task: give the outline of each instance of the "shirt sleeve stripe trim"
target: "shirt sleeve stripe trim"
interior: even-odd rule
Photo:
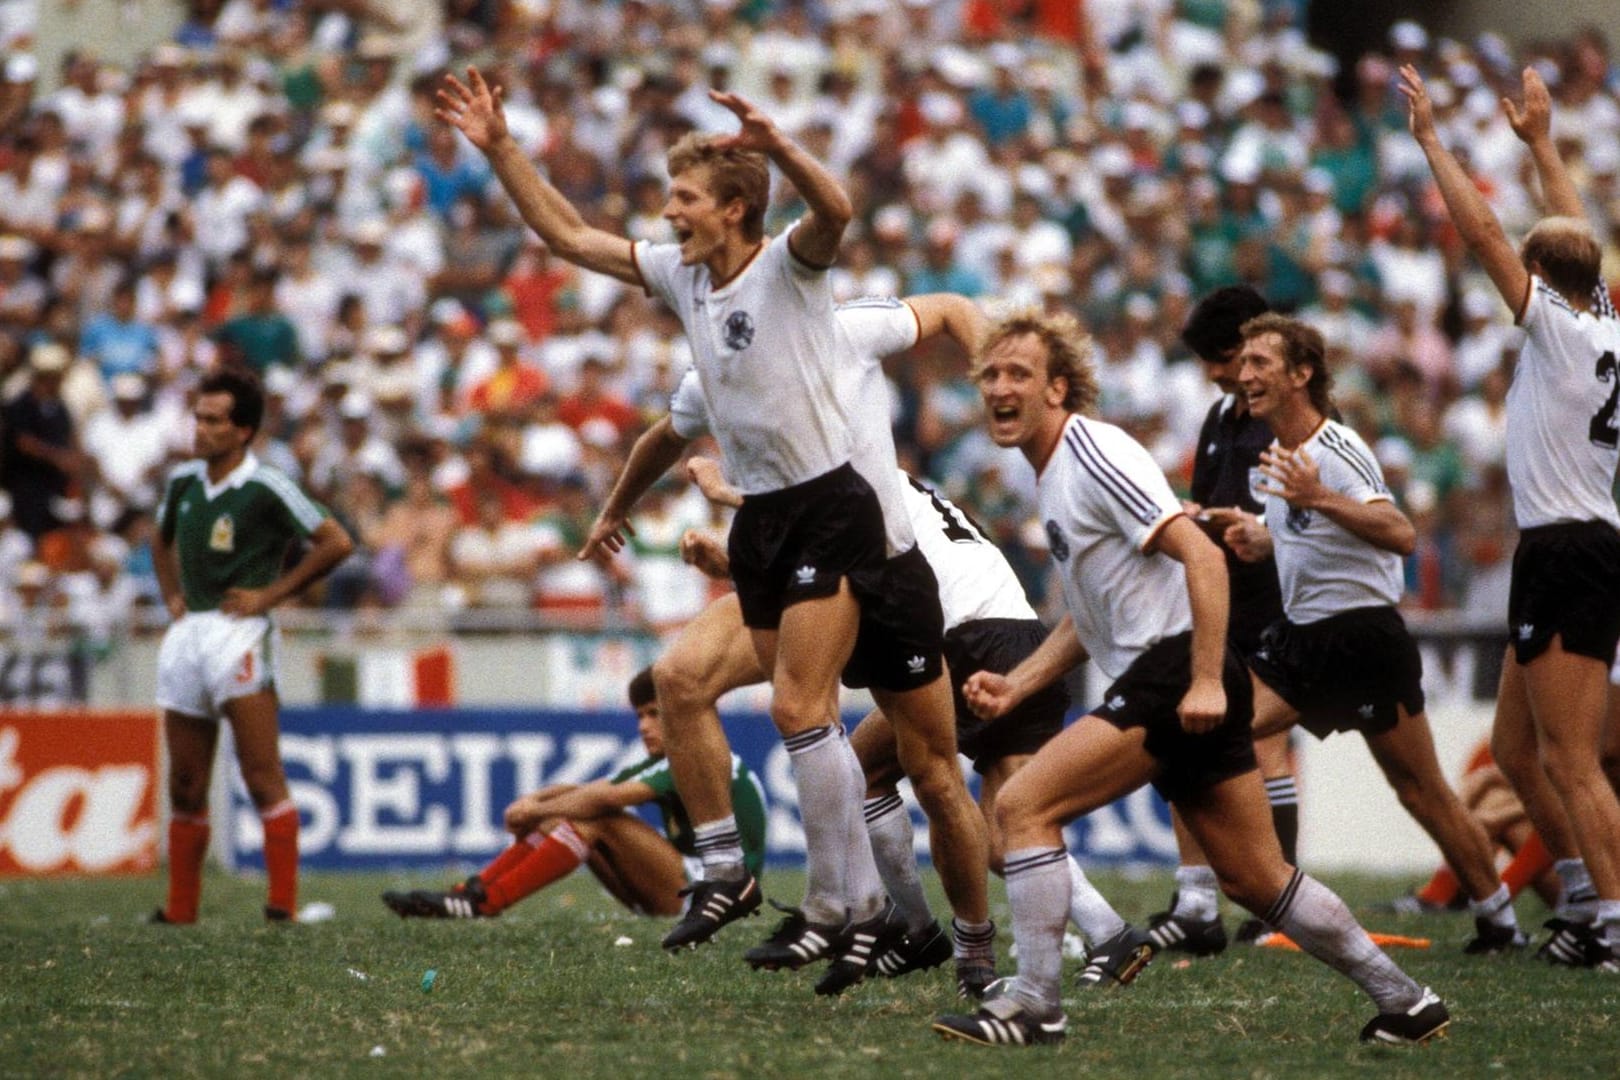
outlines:
[[[1365,482],[1376,489],[1384,486],[1377,465],[1369,462],[1343,435],[1326,428],[1322,433],[1321,440],[1322,445],[1333,452],[1351,466]]]
[[[255,477],[284,503],[297,521],[307,529],[312,530],[320,525],[325,518],[319,507],[290,480],[278,472],[261,469]]]
[[[1145,524],[1151,525],[1162,511],[1151,498],[1102,453],[1080,423],[1069,426],[1065,439],[1078,461],[1090,473],[1136,517]]]
[[[1168,525],[1178,517],[1185,516],[1183,511],[1179,510],[1172,511],[1162,511],[1159,520],[1152,525],[1138,546],[1138,550],[1145,552],[1150,548]]]

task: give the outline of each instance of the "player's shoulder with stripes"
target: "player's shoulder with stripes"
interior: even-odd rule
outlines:
[[[259,461],[245,483],[257,486],[286,505],[310,527],[326,514],[309,494],[295,481],[280,469]]]
[[[1318,466],[1331,468],[1339,465],[1352,471],[1363,481],[1374,488],[1381,488],[1383,484],[1382,468],[1370,446],[1355,429],[1337,420],[1326,419],[1309,441],[1319,450],[1316,455]]]

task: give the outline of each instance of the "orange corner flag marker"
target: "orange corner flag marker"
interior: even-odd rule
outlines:
[[[1399,947],[1421,949],[1431,948],[1432,940],[1428,938],[1382,933],[1369,931],[1369,936],[1374,943],[1382,947]],[[1258,940],[1257,944],[1267,947],[1295,951],[1301,951],[1299,946],[1284,934],[1276,931]]]

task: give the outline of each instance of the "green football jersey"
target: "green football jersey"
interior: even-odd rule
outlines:
[[[673,776],[666,757],[652,756],[622,770],[611,779],[615,783],[635,781],[649,785],[655,792],[654,802],[661,813],[667,838],[682,855],[696,856],[695,839],[687,812],[675,788]],[[743,850],[745,867],[757,877],[763,870],[766,840],[767,816],[762,788],[754,774],[736,754],[731,754],[731,799]]]
[[[191,612],[217,609],[228,587],[261,588],[279,577],[289,541],[309,536],[328,515],[326,510],[303,493],[287,476],[250,455],[217,486],[208,483],[204,461],[186,462],[171,473],[157,514],[161,541],[175,544],[185,602]]]

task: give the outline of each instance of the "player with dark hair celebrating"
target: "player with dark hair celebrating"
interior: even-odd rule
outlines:
[[[1253,562],[1241,560],[1224,538],[1230,529],[1236,537],[1256,525],[1262,505],[1254,489],[1261,454],[1273,441],[1269,425],[1252,414],[1237,382],[1237,356],[1242,344],[1241,328],[1245,322],[1270,310],[1267,301],[1249,285],[1219,288],[1199,301],[1190,314],[1180,336],[1224,396],[1211,406],[1197,441],[1187,512],[1224,549],[1230,585],[1229,639],[1241,657],[1248,658],[1258,646],[1261,632],[1283,614],[1275,563],[1269,556]],[[1201,955],[1220,953],[1228,940],[1218,910],[1218,882],[1178,816],[1173,818],[1182,861],[1176,872],[1176,889],[1170,909],[1151,917],[1148,930],[1157,948]],[[1255,740],[1255,750],[1285,860],[1296,863],[1298,800],[1286,732]],[[1265,931],[1263,923],[1250,918],[1238,929],[1238,942],[1252,941]]]

